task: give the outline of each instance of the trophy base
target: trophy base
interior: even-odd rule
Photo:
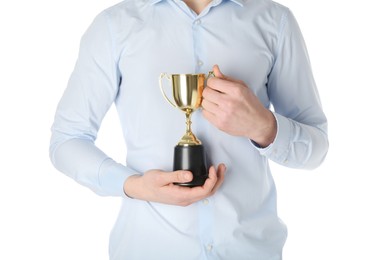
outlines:
[[[206,164],[206,158],[204,150],[203,145],[190,145],[186,146],[180,145],[176,145],[174,153],[174,161],[173,170],[187,170],[191,171],[193,175],[193,179],[191,182],[181,183],[173,183],[180,186],[192,187],[202,186],[205,182],[208,177],[208,170]]]

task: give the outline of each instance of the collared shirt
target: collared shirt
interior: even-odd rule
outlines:
[[[268,0],[214,0],[198,15],[180,0],[127,0],[100,13],[83,36],[78,59],[67,88],[58,106],[52,130],[50,153],[52,161],[57,168],[83,185],[104,196],[121,196],[123,203],[110,239],[110,259],[179,259],[183,260],[208,259],[280,259],[287,234],[286,228],[277,215],[275,186],[268,164],[268,159],[288,167],[301,168],[315,168],[322,162],[328,149],[327,122],[322,110],[302,35],[292,13],[285,7]],[[272,109],[277,121],[278,131],[274,142],[265,148],[259,148],[244,137],[232,136],[217,129],[204,118],[199,110],[192,114],[192,130],[202,142],[211,164],[225,163],[228,169],[222,186],[215,195],[186,207],[171,206],[128,198],[123,191],[124,180],[133,174],[142,174],[150,169],[172,170],[173,148],[185,131],[184,114],[167,103],[161,94],[158,81],[160,73],[206,73],[217,63],[224,74],[244,81],[266,107]],[[113,102],[117,108],[128,152],[125,164],[115,162],[93,144],[102,120]]]

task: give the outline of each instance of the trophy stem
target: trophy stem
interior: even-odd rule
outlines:
[[[188,135],[192,133],[191,128],[192,121],[191,120],[191,111],[190,109],[186,109],[186,134],[188,134]]]
[[[191,129],[191,114],[193,110],[188,108],[185,110],[186,116],[186,132],[183,136],[178,144],[179,145],[183,146],[200,145],[201,143],[202,142],[198,139],[196,137],[192,132]]]

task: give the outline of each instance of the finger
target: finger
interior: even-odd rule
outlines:
[[[209,170],[209,175],[204,184],[203,187],[205,194],[203,195],[207,196],[205,195],[209,196],[210,193],[217,182],[218,181],[217,172],[214,166],[211,166]]]
[[[231,86],[231,81],[226,80],[221,78],[216,78],[210,78],[207,82],[207,87],[204,91],[204,93],[207,89],[211,89],[218,92],[222,93],[226,93],[230,92],[228,91]]]
[[[206,110],[202,110],[202,114],[205,119],[211,123],[211,124],[216,125],[217,121],[218,123],[218,118],[215,114],[211,112]]]
[[[226,169],[225,165],[221,163],[218,167],[217,171],[214,166],[211,166],[209,170],[209,176],[205,183],[202,187],[196,187],[182,191],[183,193],[181,194],[186,194],[186,199],[180,202],[184,205],[188,205],[208,197],[212,195],[219,189],[222,184],[224,180],[224,176]]]
[[[219,178],[219,174],[224,174],[226,172],[227,168],[225,164],[223,163],[219,164],[218,167],[217,174]]]
[[[210,101],[207,99],[203,99],[202,104],[203,111],[204,110],[206,110],[211,113],[215,114],[220,110],[219,106],[215,103]]]
[[[205,99],[216,104],[217,104],[223,100],[225,99],[225,94],[218,90],[218,84],[214,84],[210,87],[205,88],[202,94],[203,100],[205,100]]]
[[[194,187],[183,192],[187,192],[186,197],[188,198],[188,202],[193,203],[197,201],[201,200],[211,195],[212,194],[210,194],[217,181],[217,176],[216,171],[214,166],[211,166],[209,171],[209,175],[205,182],[203,186]]]
[[[191,181],[193,178],[193,176],[191,172],[189,171],[176,171],[172,172],[162,172],[159,179],[159,184],[162,186],[170,185],[168,184],[179,182],[177,183],[182,183]]]
[[[217,178],[218,178],[217,182],[214,187],[212,191],[213,194],[219,189],[224,181],[225,173],[227,169],[225,165],[224,164],[220,164],[218,167],[217,174]]]
[[[205,91],[210,89],[220,94],[232,95],[236,94],[236,90],[239,88],[248,88],[246,85],[243,81],[234,81],[227,79],[214,78],[210,78],[207,82],[207,88],[205,88],[204,92],[206,92],[206,97],[209,93],[210,95],[209,91]]]

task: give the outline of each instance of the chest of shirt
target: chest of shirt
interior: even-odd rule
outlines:
[[[269,105],[266,89],[266,83],[274,61],[274,50],[276,46],[277,28],[270,26],[260,19],[248,14],[240,7],[230,8],[228,13],[223,11],[223,6],[218,6],[212,9],[205,15],[192,17],[178,8],[165,6],[157,6],[138,15],[133,19],[124,20],[118,29],[115,39],[117,48],[116,52],[119,57],[119,67],[122,79],[121,92],[137,94],[141,90],[144,94],[147,88],[153,88],[153,92],[158,89],[158,77],[161,72],[174,73],[207,73],[214,64],[218,64],[224,74],[244,81],[256,94],[265,105]],[[143,82],[145,87],[137,88],[139,82]]]

